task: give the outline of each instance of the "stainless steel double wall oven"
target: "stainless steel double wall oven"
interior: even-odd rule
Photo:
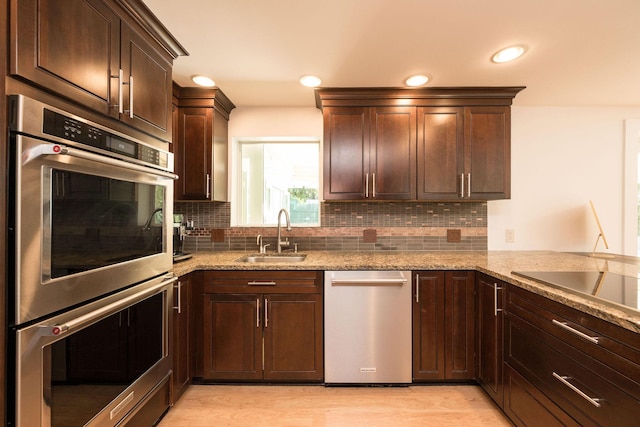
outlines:
[[[146,397],[168,380],[171,370],[168,341],[174,279],[169,273],[172,263],[172,244],[173,158],[169,152],[80,117],[23,96],[11,96],[9,100],[10,138],[9,245],[15,249],[8,263],[8,311],[10,329],[10,355],[14,355],[11,383],[14,399],[10,404],[12,426],[32,426],[117,425],[134,414]]]

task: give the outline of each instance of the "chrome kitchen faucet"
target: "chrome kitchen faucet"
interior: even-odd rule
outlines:
[[[287,232],[292,230],[290,223],[290,219],[289,214],[287,210],[283,208],[279,211],[278,215],[277,228],[277,253],[281,253],[283,247],[289,247],[290,243],[287,237],[284,242],[281,239],[281,217],[283,213],[285,214],[286,226]]]

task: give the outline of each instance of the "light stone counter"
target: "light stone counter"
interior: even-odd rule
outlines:
[[[191,259],[174,265],[173,272],[179,276],[198,270],[475,270],[541,295],[630,330],[640,333],[640,312],[588,296],[575,293],[512,275],[511,271],[608,271],[638,278],[639,266],[573,254],[547,251],[486,251],[424,252],[416,251],[398,252],[394,251],[382,252],[309,251],[304,261],[293,263],[249,263],[236,261],[248,253],[242,252],[199,252]]]

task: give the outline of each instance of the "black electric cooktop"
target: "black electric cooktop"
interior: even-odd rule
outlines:
[[[595,271],[513,271],[512,274],[546,284],[574,292],[592,299],[602,302],[608,302],[620,305],[624,308],[633,310],[636,314],[640,311],[639,298],[640,278],[603,271],[601,272]]]

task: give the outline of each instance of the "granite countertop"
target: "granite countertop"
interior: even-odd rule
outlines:
[[[546,251],[414,251],[364,252],[332,251],[308,251],[305,261],[292,263],[247,263],[236,260],[248,254],[244,252],[228,252],[201,252],[194,254],[193,258],[173,265],[174,275],[180,276],[198,270],[475,270],[549,298],[632,331],[640,333],[640,312],[611,303],[581,295],[512,275],[511,271],[607,271],[637,278],[640,267],[636,264],[625,263],[575,254]]]

